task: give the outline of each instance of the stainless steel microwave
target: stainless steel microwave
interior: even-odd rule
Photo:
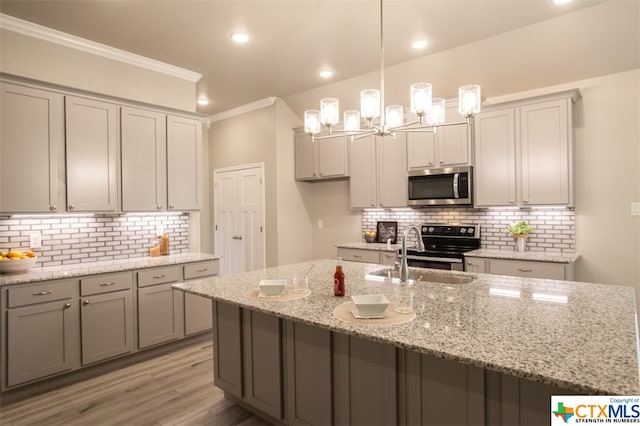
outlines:
[[[469,166],[461,167],[437,168],[408,171],[408,206],[457,205],[471,205],[473,201],[472,198],[472,172],[473,168]]]

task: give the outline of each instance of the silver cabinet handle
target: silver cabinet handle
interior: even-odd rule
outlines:
[[[532,269],[524,268],[518,268],[518,271],[523,272],[532,272]]]
[[[166,275],[164,274],[159,274],[161,275],[155,275],[151,277],[154,279],[160,279],[166,277]]]
[[[104,287],[115,285],[115,282],[108,282],[104,283],[100,283],[99,286]]]
[[[354,254],[353,257],[356,258],[362,258],[362,256],[360,255]]]
[[[84,300],[83,303],[83,305],[89,305],[90,303],[90,301],[88,300]]]
[[[67,303],[62,307],[65,309],[67,309],[71,307],[71,303]]]
[[[52,294],[52,290],[47,290],[49,291],[45,291],[32,293],[33,296],[43,296],[47,295]]]
[[[196,269],[196,272],[204,272],[208,270],[208,268],[199,268],[201,269]]]
[[[69,210],[73,210],[75,209],[75,205],[73,204],[69,204],[68,207]]]
[[[49,209],[50,211],[54,211],[58,208],[54,205],[50,205]]]

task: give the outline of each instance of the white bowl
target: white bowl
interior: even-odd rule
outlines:
[[[356,307],[358,314],[362,316],[382,316],[384,312],[389,304],[389,300],[382,294],[375,294],[373,295],[353,295],[351,297]]]
[[[275,280],[264,280],[260,281],[259,286],[260,290],[264,295],[269,296],[274,296],[281,295],[287,282],[287,279],[277,279]]]
[[[24,257],[23,259],[19,259],[15,260],[8,259],[0,262],[0,273],[6,274],[17,273],[23,273],[27,271],[35,265],[37,258]]]

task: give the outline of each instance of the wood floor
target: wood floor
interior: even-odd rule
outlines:
[[[210,343],[197,343],[168,354],[49,392],[5,405],[0,406],[0,425],[206,425],[265,425],[265,421],[257,417],[240,407],[225,400],[221,390],[213,385],[213,351]]]

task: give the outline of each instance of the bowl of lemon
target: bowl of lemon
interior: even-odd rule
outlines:
[[[27,272],[30,268],[34,266],[37,260],[36,254],[30,250],[25,252],[12,249],[8,251],[0,251],[0,273],[4,274],[21,273]]]

